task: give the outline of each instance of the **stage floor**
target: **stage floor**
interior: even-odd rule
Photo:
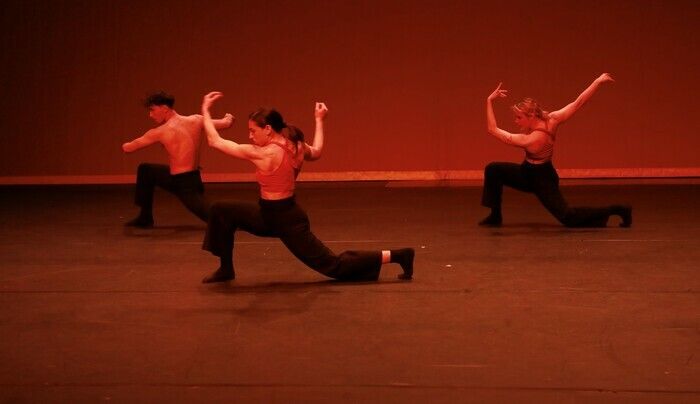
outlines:
[[[315,234],[337,252],[347,249],[383,249],[410,246],[416,248],[415,277],[411,283],[395,280],[400,268],[394,264],[383,267],[379,283],[341,283],[330,281],[299,263],[277,239],[262,239],[243,233],[237,236],[235,263],[238,278],[229,284],[203,285],[199,280],[217,266],[218,260],[200,248],[205,225],[184,209],[175,198],[159,190],[155,203],[156,228],[148,230],[125,229],[122,224],[136,214],[131,186],[88,186],[0,187],[0,402],[384,402],[629,402],[700,402],[700,184],[670,184],[573,186],[562,189],[572,205],[633,204],[633,228],[621,229],[615,217],[606,229],[568,229],[559,225],[531,195],[505,190],[504,227],[492,230],[475,225],[488,212],[479,205],[481,187],[413,187],[371,183],[300,183],[298,200],[309,214]],[[206,184],[210,199],[257,200],[254,185]]]

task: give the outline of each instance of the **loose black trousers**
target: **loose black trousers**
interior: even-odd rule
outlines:
[[[526,161],[521,164],[497,162],[491,163],[486,166],[482,201],[482,205],[494,209],[500,210],[502,199],[503,186],[508,186],[523,192],[534,193],[547,210],[566,227],[605,227],[612,212],[610,207],[595,208],[591,207],[569,207],[559,188],[559,177],[551,162],[539,164],[533,164]]]
[[[213,204],[203,245],[203,249],[219,257],[233,256],[234,234],[239,229],[257,236],[279,238],[284,244],[298,259],[311,268],[328,277],[345,281],[361,281],[378,280],[381,264],[381,251],[346,251],[337,256],[311,232],[308,216],[295,201],[295,197],[275,201],[260,200],[258,204],[242,202],[220,202]]]
[[[153,195],[156,185],[176,195],[185,206],[189,210],[202,220],[206,222],[209,218],[210,205],[204,196],[204,189],[199,170],[172,175],[171,176],[168,165],[143,163],[138,166],[136,185],[135,203],[142,208],[142,214],[152,216]]]

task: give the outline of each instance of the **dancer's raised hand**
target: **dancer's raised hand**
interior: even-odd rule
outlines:
[[[206,94],[203,98],[202,104],[201,106],[202,112],[207,111],[208,111],[212,104],[217,100],[223,97],[223,93],[221,92],[216,91]]]
[[[487,97],[488,100],[492,100],[496,98],[503,98],[507,97],[507,91],[509,90],[501,89],[502,83],[503,82],[500,82],[496,89]]]
[[[316,102],[315,105],[315,110],[314,112],[315,118],[320,119],[324,119],[325,117],[328,112],[328,108],[326,107],[325,103],[321,102]]]

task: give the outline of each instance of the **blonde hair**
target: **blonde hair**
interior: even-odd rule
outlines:
[[[515,111],[520,112],[524,114],[528,117],[536,117],[542,120],[547,120],[549,117],[549,112],[543,110],[535,100],[531,98],[526,98],[511,107]]]

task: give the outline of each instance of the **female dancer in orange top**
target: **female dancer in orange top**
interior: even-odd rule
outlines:
[[[313,144],[306,143],[301,130],[285,123],[280,113],[273,109],[260,109],[249,116],[248,127],[251,144],[240,144],[220,137],[211,118],[210,106],[224,94],[218,92],[211,92],[204,97],[202,107],[204,126],[210,146],[232,156],[250,161],[256,166],[256,179],[260,186],[260,199],[258,204],[237,202],[215,203],[212,207],[203,248],[220,258],[220,267],[210,275],[204,278],[203,283],[227,281],[235,278],[232,259],[235,231],[240,229],[258,236],[279,238],[292,253],[306,265],[331,278],[347,281],[365,281],[378,279],[381,265],[390,262],[399,263],[403,270],[399,279],[412,279],[414,250],[410,248],[378,251],[346,251],[337,256],[311,232],[308,216],[296,202],[294,194],[295,180],[305,160],[313,161],[321,157],[323,146],[323,121],[328,111],[324,103],[316,103],[315,110],[316,126]]]

